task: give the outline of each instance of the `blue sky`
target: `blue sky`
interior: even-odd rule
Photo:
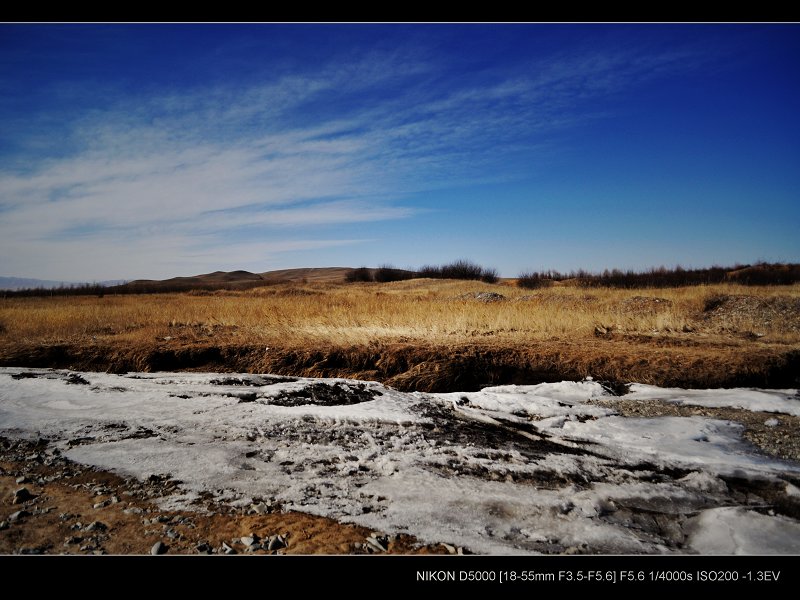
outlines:
[[[728,265],[759,260],[800,262],[800,32],[797,25],[364,25],[5,25],[0,33],[0,275],[69,280],[166,277],[236,269],[259,271],[306,266],[417,266],[467,257],[511,277],[526,269]]]

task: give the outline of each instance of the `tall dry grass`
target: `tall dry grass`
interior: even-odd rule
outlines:
[[[756,287],[730,284],[651,290],[585,289],[563,286],[534,290],[464,281],[412,280],[388,283],[280,285],[243,291],[176,294],[0,299],[0,340],[4,343],[43,343],[104,341],[119,344],[140,344],[168,340],[177,343],[253,343],[281,345],[350,344],[377,342],[455,342],[478,339],[512,344],[532,340],[565,339],[579,340],[593,337],[598,327],[623,334],[664,335],[730,335],[739,332],[758,332],[764,341],[793,344],[800,343],[800,330],[778,318],[767,324],[757,315],[743,314],[717,318],[705,311],[707,300],[720,295],[800,298],[800,286]],[[473,296],[483,292],[503,294],[504,300],[484,303]]]

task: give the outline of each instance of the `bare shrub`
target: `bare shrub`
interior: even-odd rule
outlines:
[[[517,286],[526,289],[535,289],[552,286],[554,279],[550,276],[550,273],[528,272],[519,273],[517,280]]]
[[[493,268],[485,268],[482,272],[480,280],[485,283],[494,284],[498,282],[499,276],[497,270]]]
[[[370,282],[375,281],[371,270],[365,267],[361,267],[347,272],[345,276],[345,281],[350,283],[361,282]]]
[[[381,283],[388,282],[408,280],[415,276],[415,272],[395,268],[390,265],[381,265],[375,272],[374,280]]]

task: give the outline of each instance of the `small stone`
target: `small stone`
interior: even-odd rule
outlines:
[[[99,521],[94,521],[83,530],[88,532],[92,531],[104,531],[108,529],[107,525]]]
[[[766,420],[764,424],[765,426],[770,427],[775,427],[779,425],[780,421],[776,418],[771,418],[767,420]]]
[[[602,516],[616,512],[618,509],[614,502],[609,499],[600,499],[596,505],[597,514]]]
[[[442,546],[447,550],[449,554],[454,555],[458,552],[457,551],[456,547],[446,543],[441,543]]]
[[[152,555],[157,555],[164,554],[167,550],[167,548],[161,541],[157,541],[151,548],[150,553]]]
[[[279,535],[274,535],[269,538],[269,542],[267,546],[267,550],[271,551],[279,549],[286,547],[285,539]]]
[[[260,503],[251,505],[251,511],[257,514],[265,514],[269,512],[269,506],[262,502]]]
[[[126,514],[130,515],[133,514],[142,514],[144,510],[138,507],[129,507],[125,509],[124,508],[123,513]]]
[[[236,554],[236,551],[230,546],[224,542],[222,544],[222,548],[223,552],[227,555]]]
[[[25,487],[20,488],[14,492],[13,504],[20,504],[25,502],[36,497]]]
[[[99,502],[101,503],[97,503],[93,504],[93,508],[96,509],[104,508],[106,506],[106,502]]]
[[[4,530],[8,528],[8,526],[9,526],[7,521],[0,521],[0,530]]]
[[[13,513],[9,515],[8,520],[9,523],[13,523],[24,517],[30,516],[29,512],[24,510],[20,510]]]
[[[204,554],[210,554],[212,549],[210,545],[205,542],[201,542],[203,543],[200,543],[195,546],[195,550],[199,553]]]
[[[17,484],[21,484],[28,483],[29,481],[27,477],[25,476],[21,476],[16,478],[16,482]]]
[[[367,538],[367,544],[376,550],[382,552],[386,552],[387,548],[382,541],[375,537]]]

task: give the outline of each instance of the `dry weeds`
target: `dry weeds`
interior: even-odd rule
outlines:
[[[562,286],[533,292],[510,287],[458,281],[415,280],[382,284],[290,284],[250,290],[129,296],[0,299],[0,342],[30,344],[109,342],[115,344],[136,345],[175,340],[191,343],[287,344],[298,347],[402,342],[459,343],[481,338],[511,345],[533,341],[588,339],[598,335],[679,337],[694,336],[751,336],[765,343],[792,344],[800,343],[800,286],[746,287],[731,284],[655,290],[588,290]],[[502,293],[504,300],[484,303],[478,293]]]

